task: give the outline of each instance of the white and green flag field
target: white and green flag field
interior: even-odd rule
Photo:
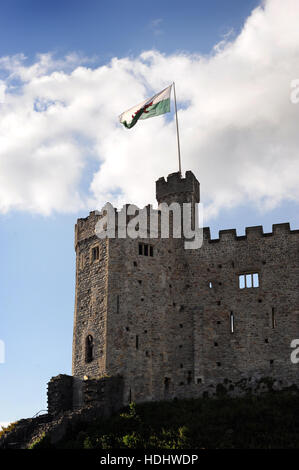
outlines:
[[[128,129],[132,128],[137,122],[140,119],[146,119],[151,117],[158,116],[165,113],[170,112],[170,97],[172,85],[171,85],[166,88],[157,94],[150,98],[122,113],[119,117],[120,122]]]

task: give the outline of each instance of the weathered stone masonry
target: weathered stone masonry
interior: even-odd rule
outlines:
[[[214,394],[219,384],[233,394],[238,394],[249,388],[255,391],[265,379],[278,389],[298,383],[298,367],[290,361],[290,342],[299,335],[299,230],[290,231],[289,223],[274,225],[272,233],[263,233],[262,227],[248,227],[245,236],[236,236],[235,230],[220,231],[219,239],[211,240],[209,229],[204,229],[204,244],[199,250],[185,250],[182,239],[98,239],[95,234],[95,224],[100,216],[92,211],[87,219],[79,219],[76,226],[75,245],[77,258],[76,293],[73,351],[73,375],[78,379],[120,375],[124,378],[123,402],[167,399],[175,397],[196,397],[205,393]],[[190,170],[183,179],[177,172],[156,182],[157,202],[199,203],[199,183]],[[239,275],[258,274],[258,287],[239,289]],[[150,247],[154,256],[139,254],[140,241]],[[87,362],[86,339],[92,337],[92,360]]]

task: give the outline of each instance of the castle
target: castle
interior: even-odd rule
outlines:
[[[221,230],[218,239],[211,239],[209,228],[203,228],[203,245],[195,249],[186,249],[184,238],[161,237],[160,224],[155,239],[147,231],[142,238],[99,237],[96,228],[105,215],[94,211],[87,218],[78,220],[75,229],[76,271],[76,285],[73,345],[72,376],[63,374],[53,377],[48,384],[48,414],[20,420],[11,432],[0,437],[0,448],[25,448],[46,434],[52,443],[58,442],[71,429],[75,430],[79,423],[109,416],[132,401],[141,402],[228,394],[234,396],[271,390],[298,389],[299,383],[298,364],[291,360],[293,340],[299,338],[299,230],[290,230],[289,223],[273,225],[273,233],[264,233],[261,226],[246,228],[245,236],[237,236],[236,230]],[[158,203],[190,205],[191,225],[196,226],[196,206],[200,200],[199,183],[191,171],[187,171],[184,179],[179,172],[170,174],[167,179],[161,178],[156,182],[156,195]],[[120,221],[120,213],[113,209],[116,220]],[[151,214],[152,206],[146,206],[146,214]],[[125,226],[129,227],[130,217],[126,215]],[[170,228],[174,227],[174,219],[170,218]]]
[[[78,220],[75,228],[76,272],[76,293],[74,327],[72,373],[74,378],[73,405],[79,407],[85,399],[87,384],[101,377],[121,378],[123,403],[213,395],[222,390],[237,395],[249,390],[256,392],[270,386],[278,389],[299,384],[298,365],[291,363],[291,341],[299,336],[299,230],[290,230],[289,224],[274,224],[272,233],[264,233],[261,226],[246,228],[246,236],[237,236],[235,230],[221,230],[218,239],[211,239],[209,228],[203,228],[203,244],[199,249],[185,250],[182,238],[113,238],[99,239],[95,233],[95,227],[100,215],[92,211],[87,218]],[[178,173],[170,174],[167,179],[161,178],[156,182],[156,196],[158,203],[190,203],[194,207],[200,200],[199,183],[191,171],[187,171],[184,178]],[[95,398],[98,389],[92,389]]]

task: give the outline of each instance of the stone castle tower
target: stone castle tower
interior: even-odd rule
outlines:
[[[45,433],[53,444],[81,423],[109,416],[132,401],[136,402],[219,395],[226,393],[235,396],[250,392],[257,394],[267,390],[299,387],[298,361],[299,323],[299,230],[290,230],[289,223],[273,225],[273,233],[264,233],[261,226],[246,228],[245,236],[237,236],[236,230],[221,230],[217,239],[211,239],[209,228],[202,229],[203,243],[199,248],[187,249],[184,238],[163,237],[162,229],[163,209],[161,205],[155,212],[160,220],[154,239],[150,230],[135,238],[100,238],[96,228],[106,214],[93,212],[86,218],[78,220],[75,230],[76,268],[76,292],[73,343],[73,376],[62,374],[52,378],[48,384],[48,414],[21,420],[11,432],[0,439],[0,447],[28,445]],[[171,204],[177,202],[179,209],[187,202],[191,208],[191,225],[196,226],[196,205],[199,201],[199,184],[192,172],[188,171],[184,178],[178,173],[170,174],[167,179],[161,178],[156,182],[157,203]],[[122,215],[110,206],[119,229]],[[154,209],[147,205],[144,213],[148,219]],[[125,227],[129,227],[130,216],[126,210]],[[172,227],[175,219],[174,213],[167,223]],[[182,222],[181,213],[176,221]]]
[[[115,238],[99,239],[95,233],[95,226],[100,216],[92,211],[88,217],[77,221],[75,232],[76,270],[76,294],[73,345],[73,375],[78,385],[74,394],[74,402],[80,403],[80,384],[87,380],[108,376],[121,376],[124,382],[123,403],[199,396],[206,394],[213,395],[222,388],[235,395],[249,388],[256,390],[268,383],[277,388],[282,388],[299,382],[298,367],[290,361],[290,342],[299,335],[299,230],[290,230],[289,224],[273,225],[273,233],[263,233],[262,227],[248,227],[245,236],[237,236],[235,230],[221,230],[218,239],[211,239],[209,228],[203,229],[204,240],[202,248],[194,250],[184,249],[183,239],[167,238]],[[187,171],[184,178],[178,173],[170,174],[167,179],[161,178],[156,182],[156,195],[158,203],[191,202],[194,208],[199,201],[199,184],[192,172]]]

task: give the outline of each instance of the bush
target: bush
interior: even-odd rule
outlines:
[[[91,424],[83,424],[66,439],[60,443],[59,447],[72,447],[106,449],[126,448],[133,449],[191,449],[240,448],[299,448],[299,395],[291,392],[274,392],[257,396],[250,395],[239,398],[230,398],[221,394],[215,399],[206,398],[160,402],[151,402],[137,405],[133,403],[121,412],[105,420],[99,420]]]

